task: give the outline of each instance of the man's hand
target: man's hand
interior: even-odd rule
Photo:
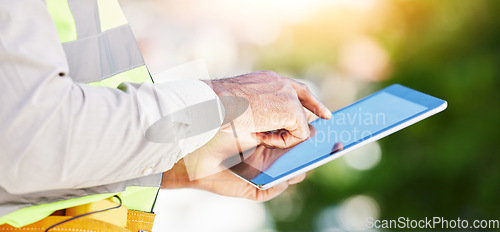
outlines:
[[[269,71],[262,71],[226,79],[206,81],[220,98],[224,105],[226,112],[223,129],[208,144],[185,157],[191,170],[189,176],[183,159],[170,170],[163,174],[162,188],[180,188],[189,187],[207,190],[222,195],[246,198],[261,201],[269,200],[283,192],[291,184],[297,183],[305,179],[305,173],[266,190],[260,190],[243,181],[220,166],[220,162],[233,155],[246,151],[258,145],[255,140],[248,141],[250,134],[266,147],[289,148],[310,137],[311,132],[308,126],[312,113],[322,118],[329,119],[331,115],[330,111],[314,97],[306,85]],[[251,159],[253,165],[266,168],[266,161],[275,160],[283,153],[278,150],[272,151],[260,145]],[[238,134],[229,134],[238,131]]]
[[[295,184],[301,182],[305,177],[305,173],[286,181],[266,190],[260,190],[256,188],[227,171],[223,171],[210,176],[192,181],[189,180],[184,164],[183,160],[180,160],[172,169],[164,173],[162,181],[161,188],[165,189],[172,188],[194,188],[209,191],[220,195],[244,198],[257,201],[267,201],[277,196],[288,188],[290,184]]]
[[[256,139],[260,141],[265,145],[270,147],[285,148],[295,145],[306,139],[311,135],[308,126],[308,117],[305,108],[322,118],[329,119],[331,115],[330,111],[314,96],[305,84],[281,76],[273,72],[267,71],[261,71],[225,79],[206,81],[221,99],[227,111],[237,108],[233,105],[238,103],[238,101],[224,101],[225,97],[240,97],[248,100],[250,108],[232,122],[238,131],[246,130],[252,133]],[[226,124],[223,130],[231,131],[231,128]],[[232,112],[226,112],[226,115],[232,115]]]
[[[195,188],[205,190],[222,195],[236,197],[245,198],[258,201],[266,201],[275,197],[287,189],[290,184],[295,184],[301,182],[305,177],[305,173],[291,179],[266,190],[260,190],[237,177],[224,168],[216,170],[223,170],[200,179],[190,180],[190,179],[184,163],[184,159],[182,159],[170,170],[164,173],[161,186],[163,188]],[[251,179],[267,169],[278,159],[291,148],[285,149],[272,149],[259,145],[245,161],[245,165],[241,166],[243,163],[238,164],[232,168],[245,178]],[[235,152],[230,150],[229,145],[223,154],[211,154],[205,158],[209,159],[212,158],[212,162],[209,161],[203,162],[209,166],[220,166],[219,162],[235,154]],[[224,137],[224,132],[219,132],[218,138],[223,142],[215,145],[221,149],[229,142]],[[336,143],[332,149],[332,154],[343,149],[342,143]],[[244,149],[253,144],[250,141],[240,141]],[[315,133],[314,126],[309,126],[313,137]],[[193,154],[188,154],[187,158]],[[245,168],[249,166],[253,168]]]

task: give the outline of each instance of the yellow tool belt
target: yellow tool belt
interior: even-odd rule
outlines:
[[[147,213],[140,211],[128,210],[127,217],[127,224],[125,228],[99,220],[90,218],[83,217],[72,220],[51,229],[48,231],[60,231],[83,232],[137,232],[141,231],[148,232],[152,231],[155,214],[151,213]],[[0,231],[18,231],[43,232],[48,228],[53,225],[68,219],[72,216],[50,216],[38,222],[23,227],[17,228],[6,224],[0,225]]]
[[[6,224],[0,225],[0,232],[5,231],[44,232],[48,229],[48,232],[62,231],[81,232],[148,232],[152,231],[155,214],[133,210],[127,210],[124,206],[120,204],[116,206],[117,208],[103,212],[89,215],[80,215],[93,211],[100,210],[116,203],[110,202],[110,200],[104,200],[89,204],[55,212],[53,215],[49,216],[44,219],[32,224],[18,228]]]

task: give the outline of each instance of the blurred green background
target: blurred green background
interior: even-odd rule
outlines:
[[[342,213],[338,206],[345,200],[357,195],[370,197],[376,201],[380,219],[396,219],[402,216],[417,220],[435,216],[451,219],[500,219],[500,149],[498,145],[500,137],[500,56],[500,1],[484,0],[392,0],[385,3],[371,20],[355,30],[377,43],[386,51],[390,61],[390,67],[376,80],[364,85],[357,97],[362,97],[368,92],[379,89],[394,83],[399,83],[449,101],[448,110],[381,140],[381,158],[379,164],[368,170],[354,170],[338,160],[320,168],[301,184],[297,186],[295,194],[286,195],[268,203],[279,231],[321,231],[325,228],[342,228],[343,220],[339,214],[340,220],[317,221],[323,211],[334,215]],[[262,69],[276,69],[285,70],[295,76],[308,76],[309,66],[321,63],[326,65],[339,63],[339,57],[331,54],[337,52],[339,38],[336,33],[343,26],[350,27],[357,14],[350,15],[339,22],[336,14],[332,14],[332,9],[326,9],[313,20],[292,28],[291,33],[297,33],[293,46],[282,46],[288,38],[283,38],[267,48],[261,64]],[[289,212],[283,213],[282,203],[294,205]],[[322,83],[313,77],[312,82]],[[333,208],[325,211],[325,206]],[[322,25],[316,28],[309,25]]]
[[[177,193],[173,190],[162,192],[157,209],[159,219],[154,225],[172,231],[316,231],[324,232],[365,230],[367,217],[382,219],[397,219],[403,217],[419,220],[429,217],[443,217],[449,220],[463,219],[476,220],[500,218],[500,125],[500,0],[210,0],[154,0],[148,1],[120,0],[139,41],[147,63],[152,73],[157,73],[176,65],[200,58],[204,58],[212,77],[226,77],[259,70],[271,70],[306,82],[332,111],[396,82],[446,100],[449,106],[445,111],[316,169],[308,174],[308,178],[265,205],[236,201],[226,198],[214,198],[210,195],[194,195],[186,190]]]

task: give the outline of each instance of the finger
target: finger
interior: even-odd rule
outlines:
[[[279,148],[283,149],[284,148],[289,148],[290,146],[287,147],[288,144],[285,144],[283,138],[279,137],[277,138],[273,138],[271,137],[276,135],[270,135],[270,133],[268,132],[258,132],[252,134],[253,138],[258,141],[258,144],[270,149]],[[317,130],[314,126],[309,124],[308,126],[310,133],[310,137],[315,136]],[[338,151],[336,150],[332,150],[332,153]],[[337,143],[341,145],[342,147],[342,143]],[[341,146],[339,150],[343,149],[342,148]]]
[[[318,116],[313,113],[307,109],[305,107],[304,110],[306,114],[306,118],[308,123],[309,123],[319,118],[318,117]]]
[[[253,137],[254,137],[257,142],[258,140],[259,145],[262,145],[268,148],[272,149],[276,148],[273,144],[267,143],[269,142],[265,140],[267,135],[270,132],[255,132],[257,133],[253,133]]]
[[[269,189],[265,190],[261,190],[255,189],[255,200],[263,202],[263,201],[267,201],[272,199],[279,195],[287,189],[289,185],[287,182],[283,182]]]
[[[283,141],[285,142],[285,148],[291,147],[309,138],[311,133],[307,119],[306,113],[300,105],[298,111],[294,116],[295,118],[288,120],[288,125],[284,127],[289,133],[282,134]]]
[[[284,132],[285,133],[289,133],[285,131],[287,130],[279,130],[279,132],[265,133],[258,133],[256,134],[257,138],[261,141],[261,144],[268,148],[274,149],[275,148],[285,148],[289,146],[283,137]]]
[[[343,149],[343,144],[339,142],[338,142],[336,143],[335,143],[330,154],[333,154]]]
[[[289,185],[290,184],[291,185],[292,184],[296,184],[302,182],[305,178],[306,177],[306,173],[302,173],[304,174],[301,174],[287,181]]]
[[[308,138],[310,134],[309,127],[305,127],[307,128],[301,130],[307,130],[307,135],[306,135],[302,138],[295,136],[294,133],[303,133],[301,132],[290,132],[286,130],[280,130],[276,132],[268,133],[256,133],[256,136],[259,141],[261,141],[261,144],[269,148],[277,148],[284,149],[292,147],[298,144]]]
[[[316,128],[312,125],[310,124],[309,123],[310,137],[311,137],[315,136],[317,132]]]
[[[322,118],[327,119],[331,118],[331,114],[330,110],[319,101],[312,93],[309,89],[306,84],[293,80],[290,79],[293,88],[294,88],[297,93],[299,99],[303,106],[318,116]]]
[[[281,124],[283,129],[275,130],[268,133],[257,133],[255,138],[263,144],[268,147],[287,148],[294,146],[310,137],[310,132],[305,112],[299,102],[293,102],[288,106],[290,110],[280,116]]]

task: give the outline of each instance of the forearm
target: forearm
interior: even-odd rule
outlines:
[[[4,131],[1,136],[2,150],[2,176],[6,177],[2,182],[2,186],[13,192],[26,192],[53,189],[87,187],[122,181],[168,170],[179,159],[210,139],[216,131],[203,135],[198,135],[196,139],[186,138],[168,143],[157,143],[149,141],[144,135],[145,128],[142,122],[148,121],[149,114],[140,110],[141,103],[137,97],[137,90],[130,84],[126,92],[108,88],[91,87],[83,85],[74,85],[69,83],[71,90],[60,87],[51,88],[38,99],[24,98],[26,104],[4,105],[7,114],[2,114],[2,127]],[[175,91],[164,91],[163,98],[171,109],[181,108],[190,104]],[[185,125],[180,127],[171,127],[172,133],[181,135],[188,134],[191,126],[182,122],[170,122]],[[188,114],[202,114],[207,112],[191,112]],[[187,122],[194,119],[186,118]],[[166,105],[163,109],[168,110]]]
[[[184,164],[184,163],[183,159],[181,159],[169,170],[163,173],[162,183],[161,184],[161,188],[166,189],[184,188],[188,188],[196,186],[196,180],[192,181],[190,181],[188,173]]]
[[[25,193],[57,189],[90,187],[132,179],[168,170],[178,159],[205,143],[215,134],[220,124],[199,133],[192,133],[197,126],[204,123],[201,115],[208,114],[207,110],[190,106],[206,101],[217,100],[216,96],[208,86],[201,82],[193,80],[157,85],[146,84],[142,85],[126,84],[122,90],[103,87],[95,87],[73,82],[62,47],[58,40],[56,30],[43,2],[38,0],[2,2],[0,9],[0,18],[6,19],[0,28],[0,102],[2,108],[0,114],[0,186],[12,193]],[[185,109],[185,118],[171,118],[165,126],[165,131],[185,136],[171,142],[159,143],[145,137],[145,132],[151,124],[162,117]],[[212,109],[217,116],[219,111],[216,107]],[[36,20],[25,16],[32,15]]]

